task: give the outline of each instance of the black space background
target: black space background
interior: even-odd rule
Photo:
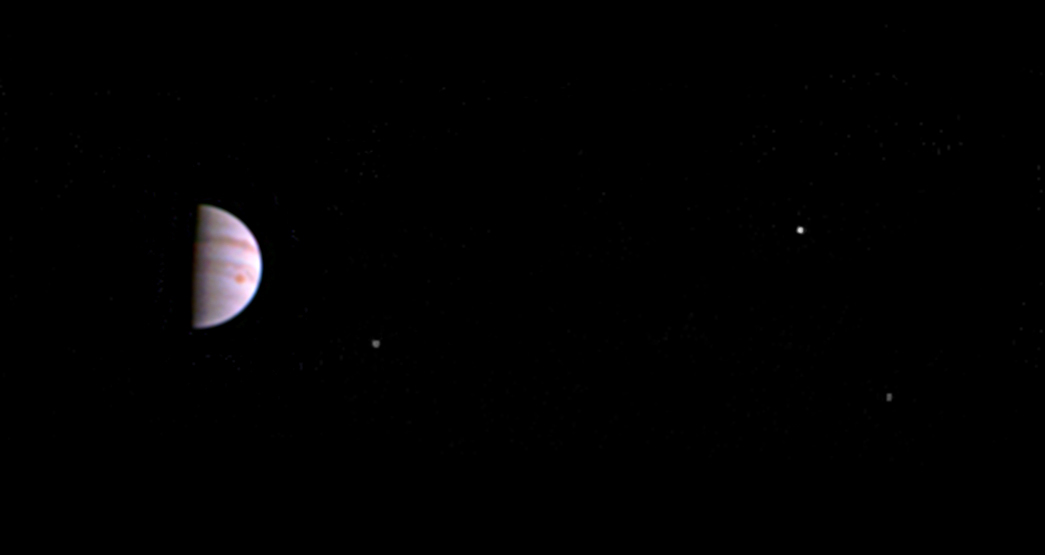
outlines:
[[[1040,370],[1040,244],[1043,65],[961,47],[963,33],[869,22],[815,35],[769,24],[746,25],[657,42],[565,41],[554,48],[491,43],[478,47],[320,39],[306,47],[252,46],[251,38],[213,42],[207,51],[172,46],[143,54],[113,40],[88,53],[57,49],[61,66],[31,67],[37,43],[14,32],[4,35],[7,70],[0,69],[0,176],[5,194],[5,312],[12,355],[1,376],[5,439],[25,444],[130,446],[154,440],[189,446],[214,442],[309,441],[349,453],[535,452],[635,456],[679,453],[705,460],[863,460],[929,464],[983,458],[1005,464],[1026,453],[1031,377]],[[253,230],[262,248],[263,276],[254,302],[236,320],[208,331],[189,330],[189,285],[195,206],[204,201],[231,211]]]

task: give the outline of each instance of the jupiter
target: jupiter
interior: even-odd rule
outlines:
[[[193,262],[192,313],[192,328],[197,329],[211,328],[228,322],[244,310],[254,297],[260,282],[262,265],[259,246],[250,230],[242,221],[223,209],[208,204],[199,204]]]

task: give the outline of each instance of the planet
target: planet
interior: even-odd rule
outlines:
[[[192,300],[192,328],[197,329],[211,328],[226,323],[242,312],[254,298],[260,283],[262,266],[259,245],[249,228],[239,219],[223,209],[207,204],[199,204],[198,211],[196,237],[194,244]]]

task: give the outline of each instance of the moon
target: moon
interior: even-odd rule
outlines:
[[[259,246],[250,229],[239,219],[223,209],[207,204],[199,204],[193,262],[192,313],[192,328],[197,329],[211,328],[226,323],[242,312],[253,299],[260,283],[262,266]]]

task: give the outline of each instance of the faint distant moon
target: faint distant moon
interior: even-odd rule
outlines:
[[[192,328],[203,329],[220,325],[234,318],[252,301],[260,282],[262,265],[258,243],[248,227],[236,217],[224,210],[207,204],[199,204],[194,248],[192,300]]]

